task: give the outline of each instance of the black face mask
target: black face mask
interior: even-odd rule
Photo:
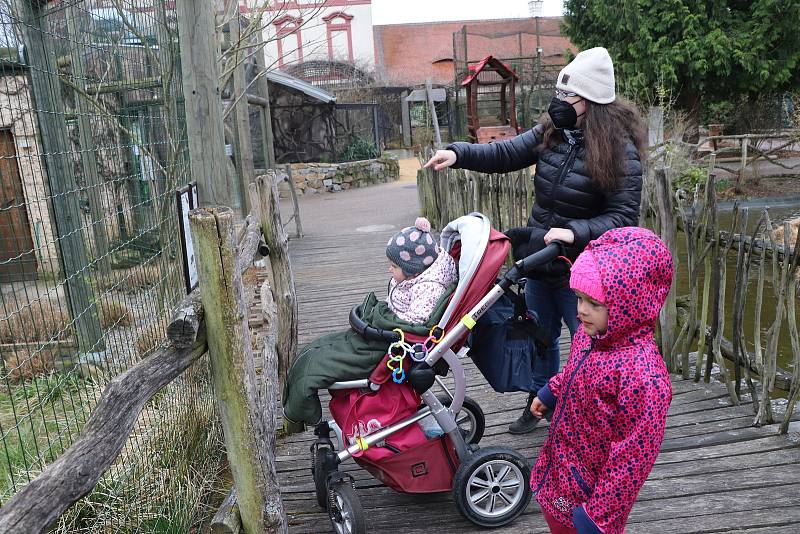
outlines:
[[[572,104],[554,97],[553,97],[548,108],[548,114],[549,114],[554,126],[559,129],[571,129],[575,127],[577,122],[578,116],[576,111]]]

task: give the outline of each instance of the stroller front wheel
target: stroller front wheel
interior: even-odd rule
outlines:
[[[479,404],[472,398],[465,396],[462,407],[458,414],[454,414],[458,426],[464,435],[464,439],[467,444],[475,444],[479,443],[483,436],[485,431],[485,416]],[[438,395],[437,398],[444,406],[449,407],[452,401],[447,395]]]
[[[454,480],[453,495],[458,510],[465,518],[482,527],[498,527],[508,524],[519,516],[530,502],[531,492],[528,482],[531,470],[526,458],[514,450],[501,447],[491,447],[478,451],[460,465]]]
[[[330,519],[337,534],[366,534],[366,524],[364,512],[359,498],[352,486],[352,482],[345,479],[332,483],[329,488],[328,499],[328,514]]]

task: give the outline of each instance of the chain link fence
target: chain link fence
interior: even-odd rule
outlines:
[[[4,502],[75,441],[108,381],[148,355],[162,343],[173,305],[184,295],[175,190],[190,181],[179,69],[179,53],[174,2],[159,0],[62,1],[2,0],[0,7],[0,181],[0,494]],[[53,528],[60,532],[187,532],[211,512],[207,500],[221,472],[222,441],[213,406],[206,359],[202,359],[147,404],[132,435],[115,465],[106,473],[92,493],[80,501]]]

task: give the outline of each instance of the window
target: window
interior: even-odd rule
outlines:
[[[273,22],[276,28],[276,32],[278,52],[278,61],[279,67],[289,64],[301,62],[303,58],[302,36],[301,33],[302,19],[286,15]]]
[[[336,12],[323,17],[327,27],[328,55],[330,61],[340,61],[353,62],[352,32],[351,23],[353,16],[347,14],[342,12]]]

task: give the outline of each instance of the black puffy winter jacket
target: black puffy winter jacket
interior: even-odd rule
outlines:
[[[503,173],[518,170],[536,164],[534,180],[535,199],[528,222],[531,229],[530,244],[526,247],[525,256],[544,247],[543,237],[550,228],[566,228],[573,231],[575,238],[573,246],[567,248],[567,256],[573,261],[590,241],[612,228],[637,225],[642,185],[642,166],[639,154],[631,140],[626,143],[625,176],[620,177],[617,188],[611,191],[603,191],[589,178],[585,163],[585,150],[581,133],[577,131],[551,148],[540,146],[544,129],[541,124],[510,140],[487,144],[454,143],[447,147],[456,153],[457,159],[454,168],[463,168],[486,173]]]

